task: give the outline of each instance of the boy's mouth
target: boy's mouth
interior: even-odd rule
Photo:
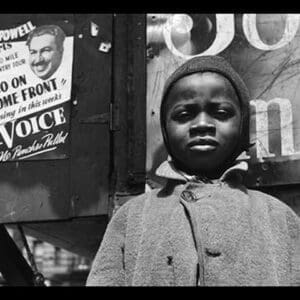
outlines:
[[[217,147],[219,143],[215,140],[210,138],[197,138],[188,143],[188,148],[193,151],[201,151],[205,152],[210,151],[214,151]]]

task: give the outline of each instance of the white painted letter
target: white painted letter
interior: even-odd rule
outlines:
[[[270,45],[265,44],[261,39],[258,33],[256,23],[256,14],[244,14],[243,19],[243,27],[244,33],[246,37],[250,44],[258,49],[266,51],[274,50],[283,47],[292,41],[298,29],[299,24],[299,20],[300,14],[288,14],[287,16],[285,30],[282,38],[276,44]]]
[[[12,133],[8,134],[5,124],[0,125],[0,133],[2,136],[2,137],[8,148],[12,148],[13,143],[14,133],[15,122],[16,120],[10,122],[12,125],[11,130],[11,132]]]
[[[256,110],[256,136],[257,142],[256,146],[257,152],[257,156],[258,160],[262,160],[265,157],[274,157],[275,155],[269,151],[269,138],[268,115],[268,108],[270,104],[275,104],[279,105],[280,116],[281,144],[281,156],[294,155],[299,153],[295,152],[294,145],[293,130],[292,109],[290,101],[287,99],[279,98],[275,98],[267,102],[263,100],[258,99],[250,101],[250,104],[255,106]]]
[[[192,28],[193,21],[190,16],[186,15],[181,15],[182,23],[178,22],[178,15],[175,15],[169,18],[166,23],[164,27],[163,32],[164,38],[167,46],[172,53],[177,56],[187,60],[197,56],[212,55],[216,55],[225,49],[230,44],[234,37],[234,14],[216,14],[216,37],[212,45],[205,51],[199,54],[195,55],[186,55],[181,52],[177,50],[172,41],[171,34],[172,28],[178,27],[182,34],[184,30],[188,33]]]

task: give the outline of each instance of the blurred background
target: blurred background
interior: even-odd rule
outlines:
[[[38,271],[45,277],[45,286],[84,286],[89,272],[92,261],[91,260],[50,244],[26,235],[27,242],[35,261]],[[30,261],[28,257],[26,249],[25,249],[21,235],[18,229],[9,227],[7,230],[21,251],[24,257],[30,265]],[[4,287],[8,285],[0,272],[0,285]]]

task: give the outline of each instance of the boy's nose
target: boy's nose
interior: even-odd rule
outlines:
[[[192,122],[191,128],[190,128],[192,132],[195,131],[202,131],[200,132],[207,131],[211,131],[215,130],[215,125],[212,119],[207,113],[203,112],[202,112],[195,118],[193,124]]]

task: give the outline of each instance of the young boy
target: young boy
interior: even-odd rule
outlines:
[[[162,189],[153,190],[127,202],[116,213],[109,224],[87,280],[87,285],[199,286],[294,285],[300,285],[300,221],[298,216],[286,205],[275,198],[261,192],[246,189],[242,183],[242,176],[247,170],[247,162],[236,162],[239,155],[249,147],[249,96],[247,88],[240,77],[223,58],[215,56],[195,57],[178,68],[166,82],[161,103],[161,127],[165,144],[171,158],[158,168],[157,174],[168,179],[166,186]]]

